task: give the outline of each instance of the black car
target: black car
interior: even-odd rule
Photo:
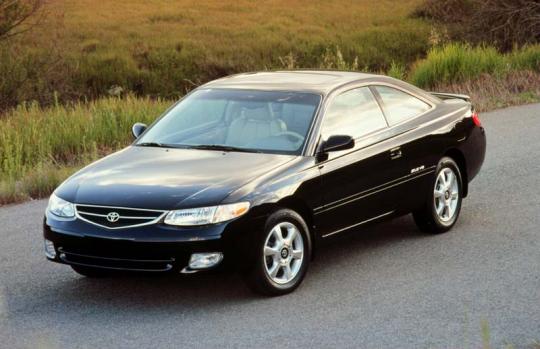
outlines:
[[[142,124],[135,124],[132,129],[135,140],[133,144],[86,167],[62,183],[51,196],[44,223],[45,251],[49,260],[70,265],[76,272],[86,276],[110,275],[113,270],[191,273],[227,265],[233,266],[245,274],[249,285],[263,294],[278,295],[292,291],[301,283],[316,249],[330,236],[356,230],[361,226],[411,212],[420,229],[434,234],[448,231],[458,219],[463,198],[467,196],[469,183],[478,173],[484,159],[486,144],[485,132],[467,96],[427,92],[390,77],[348,72],[320,71],[284,71],[240,74],[216,80],[197,88],[173,106],[148,128]]]

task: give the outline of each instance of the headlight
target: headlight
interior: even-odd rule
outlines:
[[[75,215],[75,209],[73,204],[62,199],[58,197],[53,193],[50,197],[48,205],[48,211],[57,216],[64,218],[73,218]]]
[[[216,206],[170,211],[165,218],[165,224],[181,226],[189,226],[213,224],[233,219],[239,217],[247,212],[250,206],[249,202],[238,203]]]

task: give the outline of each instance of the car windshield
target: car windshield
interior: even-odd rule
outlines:
[[[229,89],[203,89],[193,92],[172,108],[160,119],[137,141],[136,145],[145,146],[181,147],[233,151],[261,152],[291,154],[299,154],[304,144],[316,110],[322,98],[318,94],[310,93]]]

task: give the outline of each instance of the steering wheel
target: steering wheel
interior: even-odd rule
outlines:
[[[304,137],[300,134],[292,131],[283,131],[275,135],[275,137],[288,136],[288,138],[293,138],[297,140],[295,141],[293,140],[294,143],[300,143],[304,141]]]

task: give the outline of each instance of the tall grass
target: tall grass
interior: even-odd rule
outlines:
[[[129,143],[131,139],[130,131],[132,124],[138,121],[151,123],[171,102],[128,96],[121,99],[111,97],[94,101],[87,104],[77,103],[66,107],[58,105],[44,109],[35,104],[24,104],[12,111],[1,120],[0,135],[0,204],[31,197],[41,197],[48,194],[70,171],[103,155],[118,149]]]
[[[483,74],[488,74],[494,76],[501,76],[511,71],[524,70],[540,71],[540,45],[533,45],[518,49],[508,54],[501,54],[494,47],[480,46],[473,47],[467,44],[453,43],[442,47],[436,47],[430,50],[426,59],[420,61],[414,66],[410,75],[410,81],[414,84],[423,87],[430,88],[442,83],[450,83],[461,82],[477,78]]]
[[[140,98],[128,93],[123,98],[111,97],[98,99],[87,103],[80,102],[63,105],[56,103],[49,107],[41,107],[36,103],[23,103],[0,118],[0,204],[46,196],[64,179],[76,169],[104,155],[123,147],[131,141],[130,128],[137,121],[150,123],[171,103],[171,99],[160,99]],[[424,60],[420,60],[409,73],[405,65],[399,62],[391,62],[386,73],[396,78],[407,79],[423,87],[431,87],[450,92],[464,92],[473,96],[476,105],[481,111],[489,108],[540,100],[540,45],[526,47],[507,54],[501,54],[489,47],[475,47],[459,44],[451,44],[447,46],[433,49]],[[346,56],[338,46],[321,50],[316,69],[366,70],[357,56]],[[297,54],[291,52],[279,59],[280,68],[301,68]],[[113,63],[111,69],[118,71]]]

